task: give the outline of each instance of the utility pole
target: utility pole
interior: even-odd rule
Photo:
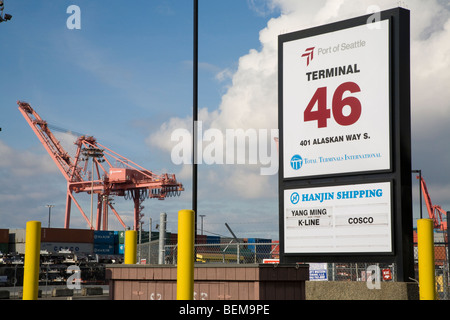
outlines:
[[[201,235],[203,235],[203,218],[205,217],[204,213],[203,215],[199,215],[201,218]]]
[[[197,228],[197,178],[198,174],[197,161],[197,136],[198,132],[197,128],[198,114],[198,0],[194,0],[194,4],[193,39],[193,148],[192,152],[193,162],[193,173],[192,181],[193,179],[192,190],[192,209],[195,215],[194,227],[195,233],[195,238],[196,240]]]
[[[422,212],[422,185],[421,170],[412,170],[413,173],[418,173],[419,175],[419,194],[420,212],[420,219],[424,218],[423,217]]]
[[[159,247],[158,264],[165,264],[164,258],[165,252],[165,248],[166,226],[167,215],[165,212],[161,212],[160,215],[159,237]]]
[[[55,207],[53,206],[55,205],[46,205],[47,208],[49,208],[48,223],[48,228],[50,228],[50,224],[51,212],[51,208]]]

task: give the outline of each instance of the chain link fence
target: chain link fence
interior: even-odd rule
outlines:
[[[235,264],[246,264],[277,263],[279,256],[279,242],[257,243],[237,242],[233,240],[221,243],[205,244],[195,244],[196,263]],[[382,282],[391,281],[397,281],[396,264],[370,263],[334,263],[310,263],[310,280],[343,281],[367,281],[373,266],[376,266],[380,272],[380,279]],[[143,264],[161,264],[177,264],[177,246],[176,242],[169,239],[163,247],[160,247],[159,240],[152,241],[138,245],[138,260]],[[437,298],[441,300],[450,300],[449,279],[449,260],[447,246],[447,242],[435,242],[435,274]],[[414,258],[415,278],[410,280],[418,282],[418,264],[417,243],[414,243]]]
[[[275,262],[278,260],[279,244],[275,242],[261,243],[229,242],[231,243],[196,244],[195,247],[196,263],[223,263],[246,264],[255,264]],[[164,264],[177,264],[177,244],[172,244],[164,245],[162,253],[159,240],[155,240],[142,244],[138,245],[137,253],[139,262],[147,264],[160,264],[162,260]]]
[[[444,300],[450,300],[449,279],[449,266],[448,247],[447,243],[441,242],[435,242],[435,275],[436,287],[437,299]],[[417,255],[416,255],[415,263],[417,267]]]

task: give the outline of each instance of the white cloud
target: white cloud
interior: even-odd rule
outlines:
[[[427,123],[431,120],[442,119],[447,119],[450,114],[450,92],[447,87],[450,82],[450,75],[448,71],[450,67],[450,12],[447,11],[447,15],[446,20],[441,29],[435,31],[425,38],[419,36],[412,39],[412,45],[414,49],[411,56],[412,64],[412,95],[416,125]]]
[[[17,150],[0,140],[0,175],[3,188],[0,191],[0,227],[3,228],[25,227],[24,218],[31,220],[40,220],[47,225],[47,210],[44,206],[49,203],[53,203],[58,204],[58,210],[63,211],[60,199],[64,202],[65,181],[56,166],[46,152],[42,149],[43,152],[38,152],[27,150]],[[62,218],[61,216],[52,218],[61,226],[62,226]]]
[[[275,9],[275,5],[272,2],[264,0],[247,0],[247,3],[250,9],[257,13],[258,15],[262,16],[266,16],[271,13]]]
[[[239,58],[238,68],[231,76],[231,85],[223,96],[217,110],[210,111],[202,109],[201,114],[209,126],[221,130],[228,128],[267,128],[277,128],[278,89],[277,84],[277,38],[279,34],[298,30],[369,13],[369,7],[377,6],[382,10],[397,7],[399,1],[389,0],[376,1],[370,0],[363,1],[343,0],[314,1],[280,0],[262,1],[248,0],[249,6],[254,10],[262,13],[278,8],[282,15],[267,22],[267,27],[260,31],[261,50],[251,49],[249,53]],[[449,110],[450,92],[447,88],[450,81],[450,40],[450,10],[443,3],[436,1],[415,1],[407,1],[407,8],[411,10],[412,104],[412,122],[424,132],[439,117],[443,123],[448,122]],[[206,170],[216,170],[214,174],[209,174],[208,184],[212,185],[220,181],[221,188],[235,191],[234,196],[248,198],[267,196],[265,186],[269,185],[270,177],[258,176],[255,166],[225,166],[221,168],[215,166]],[[191,128],[191,118],[173,118],[162,125],[160,129],[148,138],[149,143],[169,152],[173,144],[169,143],[172,130],[183,127]],[[219,78],[230,74],[228,70],[218,74]],[[248,186],[257,186],[250,190]]]
[[[0,140],[0,169],[8,170],[8,173],[18,177],[27,177],[29,178],[43,174],[52,174],[59,171],[55,165],[47,154],[37,154],[33,152],[25,150],[26,151],[19,151],[9,146]]]
[[[226,68],[217,73],[215,77],[218,81],[222,82],[226,80],[230,80],[232,77],[233,73],[231,69],[230,68]]]
[[[73,158],[75,157],[77,149],[77,145],[75,143],[78,137],[76,135],[72,134],[69,132],[53,132],[53,133],[55,137],[60,143],[63,149]]]

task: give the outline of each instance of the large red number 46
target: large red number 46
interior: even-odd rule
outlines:
[[[343,98],[344,93],[348,91],[352,93],[360,92],[360,88],[355,82],[345,82],[336,89],[332,101],[332,106],[333,116],[335,120],[339,125],[346,126],[352,125],[360,119],[362,109],[360,101],[355,97],[349,97]],[[316,91],[306,108],[304,112],[304,121],[317,121],[318,127],[319,128],[327,127],[327,121],[331,116],[331,111],[327,107],[327,87],[319,87]],[[350,111],[346,116],[344,113],[344,109],[347,105],[350,109]],[[317,105],[317,109],[313,110],[316,103]]]

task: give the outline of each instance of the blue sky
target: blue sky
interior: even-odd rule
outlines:
[[[171,161],[170,132],[178,127],[189,126],[192,113],[192,2],[184,0],[120,1],[46,0],[5,0],[5,12],[13,15],[13,20],[0,24],[0,128],[0,228],[23,228],[28,220],[41,220],[46,227],[48,218],[46,204],[53,203],[52,226],[62,228],[64,220],[66,182],[17,109],[16,100],[28,101],[48,123],[71,130],[95,136],[102,144],[157,173],[174,172],[187,189],[180,198],[145,202],[144,230],[148,230],[147,220],[151,217],[156,225],[160,211],[168,212],[168,231],[176,232],[176,211],[191,207],[190,167],[174,165]],[[276,39],[279,34],[366,14],[369,6],[376,5],[383,9],[397,7],[398,1],[391,0],[344,1],[263,0],[199,0],[199,106],[205,125],[222,129],[231,127],[272,129],[277,127]],[[427,1],[411,0],[406,6],[411,10],[412,110],[413,168],[423,170],[434,203],[450,209],[449,130],[450,72],[440,72],[450,68],[450,7],[444,0]],[[228,223],[238,237],[278,238],[278,189],[276,176],[260,176],[257,168],[246,166],[216,166],[199,167],[199,214],[205,214],[204,229],[214,234],[230,235],[223,223]],[[81,8],[81,30],[68,30],[66,22],[70,15],[65,12],[71,4]],[[132,203],[116,198],[116,208],[125,216],[131,219]],[[70,226],[84,228],[86,224],[74,207]],[[69,148],[75,137],[60,134],[61,141]],[[414,216],[418,216],[417,197],[414,193]],[[120,228],[111,215],[111,229]],[[417,185],[413,179],[415,193]]]
[[[192,3],[179,1],[133,1],[127,5],[102,1],[76,1],[81,10],[81,30],[70,30],[66,28],[67,8],[74,1],[24,1],[6,2],[6,12],[14,13],[12,22],[2,24],[1,37],[2,43],[2,71],[9,76],[2,81],[2,88],[1,103],[5,106],[18,99],[29,101],[46,120],[79,132],[91,134],[111,144],[119,143],[121,149],[135,137],[136,132],[148,132],[170,117],[190,115],[192,110]],[[235,67],[238,58],[252,48],[258,46],[258,33],[267,20],[252,11],[245,1],[208,1],[200,7],[200,58],[201,63],[200,86],[200,103],[215,107],[220,100],[223,84],[214,81],[214,73],[221,69]],[[14,108],[9,108],[4,116],[7,120],[11,129],[4,125],[4,138],[15,144],[20,138],[20,145],[25,147],[21,138],[23,131],[16,123],[8,122],[14,119],[21,120]],[[127,150],[139,151],[134,147]]]
[[[13,20],[1,24],[0,32],[2,73],[8,76],[0,78],[1,141],[17,154],[28,155],[26,164],[20,162],[12,163],[16,171],[24,172],[24,166],[33,168],[33,161],[48,162],[48,174],[41,176],[39,165],[35,166],[36,172],[24,177],[11,174],[5,162],[0,172],[0,179],[18,193],[13,201],[2,201],[0,227],[21,227],[31,218],[47,222],[47,203],[55,203],[51,225],[61,227],[63,223],[65,179],[58,172],[52,169],[53,163],[17,109],[16,100],[28,101],[48,123],[70,130],[95,136],[104,145],[157,173],[178,171],[170,162],[170,154],[148,146],[145,140],[149,134],[170,118],[191,116],[192,110],[193,7],[191,1],[169,0],[152,1],[110,2],[102,1],[5,1],[5,12],[13,15]],[[215,75],[223,69],[236,69],[240,56],[259,46],[258,35],[270,16],[261,16],[246,0],[202,1],[199,10],[199,105],[216,109],[228,82],[215,80]],[[172,229],[176,229],[176,209],[173,202],[148,201],[144,204],[153,214],[147,212],[145,220],[152,215],[154,219],[159,219],[159,211],[171,211]],[[81,30],[69,30],[65,23],[71,14],[66,13],[68,5],[77,4],[81,10]],[[179,210],[190,206],[190,181],[182,181],[186,186],[185,194],[177,204]],[[85,227],[84,222],[77,222],[78,212],[75,207],[72,211],[72,226]],[[49,188],[49,192],[33,196],[33,191]],[[125,210],[133,210],[129,202]],[[39,154],[40,160],[32,159]]]

